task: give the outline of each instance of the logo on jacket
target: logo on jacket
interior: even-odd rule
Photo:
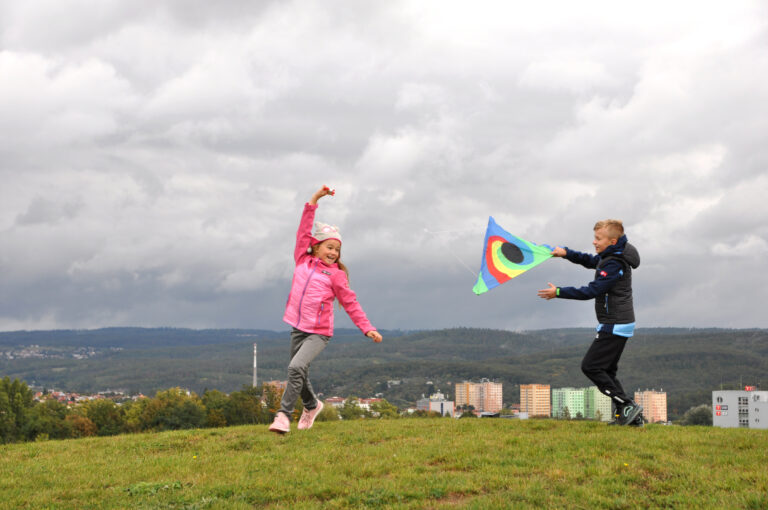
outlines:
[[[602,270],[601,270],[599,274],[601,275],[599,276],[606,277],[608,275],[606,271]]]
[[[330,276],[333,274],[330,272],[325,270],[321,270],[322,273]]]

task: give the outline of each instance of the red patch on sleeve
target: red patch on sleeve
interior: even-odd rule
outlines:
[[[605,272],[604,270],[600,272],[600,276],[605,277],[608,275],[607,272]]]

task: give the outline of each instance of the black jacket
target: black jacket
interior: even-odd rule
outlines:
[[[608,246],[599,256],[575,251],[566,248],[566,258],[570,261],[596,270],[594,280],[587,285],[579,288],[573,287],[562,287],[558,289],[558,297],[568,299],[577,299],[582,300],[595,299],[595,310],[599,325],[598,330],[614,333],[614,325],[629,325],[635,322],[632,293],[632,270],[640,266],[640,257],[636,248],[628,242],[626,236],[622,236],[615,245]],[[632,336],[630,331],[624,336]]]

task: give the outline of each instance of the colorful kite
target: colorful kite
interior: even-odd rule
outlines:
[[[480,273],[477,282],[473,288],[474,292],[479,295],[519,275],[553,256],[551,252],[553,248],[547,245],[538,245],[524,240],[508,233],[497,224],[493,218],[489,216],[489,221],[485,237],[483,254]]]

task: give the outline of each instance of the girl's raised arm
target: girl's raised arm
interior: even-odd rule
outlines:
[[[324,186],[314,193],[310,199],[309,204],[312,205],[316,205],[318,200],[324,196],[329,195],[335,195],[335,191],[324,185]]]

